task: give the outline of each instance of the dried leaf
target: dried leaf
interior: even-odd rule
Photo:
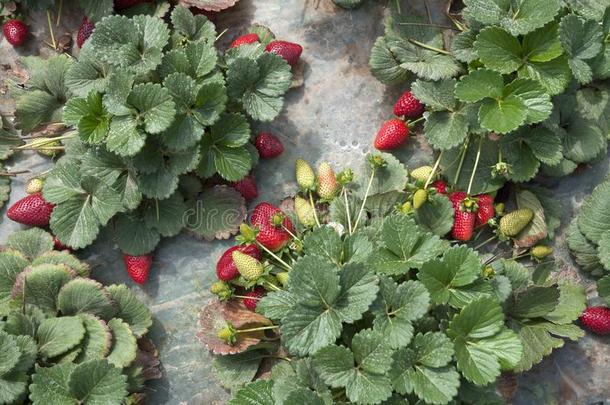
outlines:
[[[193,7],[201,9],[208,11],[217,12],[231,7],[235,5],[239,0],[180,0],[179,4],[186,7]]]
[[[264,336],[264,332],[242,333],[237,334],[237,342],[233,345],[229,345],[219,339],[217,335],[219,330],[225,327],[227,322],[231,323],[236,329],[245,329],[263,325],[269,325],[273,323],[270,320],[254,312],[247,309],[241,301],[232,300],[227,302],[217,301],[212,301],[205,305],[200,312],[198,323],[201,329],[197,336],[200,342],[208,348],[212,353],[223,355],[242,353],[250,347],[259,343]]]

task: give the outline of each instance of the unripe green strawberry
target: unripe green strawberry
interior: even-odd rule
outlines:
[[[314,189],[315,183],[315,175],[313,170],[309,163],[302,159],[297,159],[295,163],[296,180],[301,189],[305,191]]]
[[[287,272],[281,272],[275,275],[278,281],[282,284],[282,286],[286,287],[288,283],[289,279],[289,273]]]
[[[231,323],[227,322],[226,321],[226,325],[217,332],[217,337],[221,340],[230,345],[234,345],[236,343],[237,339],[237,332],[233,325]]]
[[[246,280],[251,281],[258,279],[264,272],[264,268],[261,262],[255,258],[251,256],[241,252],[238,249],[232,252],[232,257],[238,271]]]
[[[419,209],[428,199],[428,194],[427,190],[423,189],[419,189],[414,193],[413,200],[413,206],[415,209]]]
[[[34,147],[38,152],[44,156],[53,157],[58,153],[58,149],[55,148],[61,147],[61,143],[58,141],[51,138],[39,138],[33,143],[41,145]]]
[[[520,233],[531,221],[533,218],[534,214],[532,210],[528,208],[523,208],[510,212],[500,219],[499,227],[500,231],[504,236],[513,237]]]
[[[406,202],[402,204],[402,205],[399,209],[400,212],[404,214],[408,214],[412,212],[412,205],[410,201],[406,201]]]
[[[309,202],[303,198],[296,196],[295,199],[295,209],[298,220],[306,227],[312,227],[316,224],[315,220],[315,216],[313,208]]]
[[[432,172],[433,168],[430,166],[421,166],[411,171],[410,175],[413,179],[425,182],[429,177]]]
[[[28,181],[26,185],[26,193],[29,194],[34,194],[42,191],[43,185],[44,185],[44,181],[42,179],[38,178],[33,178],[29,180]]]
[[[318,168],[318,188],[317,192],[320,197],[325,200],[332,200],[338,192],[339,186],[334,172],[331,167],[327,162],[322,162]]]
[[[539,245],[532,247],[530,253],[533,258],[538,260],[542,260],[548,256],[553,253],[553,248],[548,246],[540,245]]]
[[[214,283],[213,283],[210,289],[210,290],[214,295],[218,296],[220,300],[225,300],[229,299],[233,295],[233,291],[232,289],[226,282],[222,281],[218,281]]]

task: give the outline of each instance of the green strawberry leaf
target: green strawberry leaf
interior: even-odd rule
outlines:
[[[452,229],[454,216],[454,211],[451,203],[447,197],[439,194],[435,194],[429,196],[425,204],[415,211],[416,222],[425,230],[433,233],[439,236],[444,236]]]
[[[454,57],[460,61],[464,63],[469,63],[475,61],[478,57],[474,45],[478,32],[472,29],[471,29],[461,32],[454,37],[451,43],[451,51]]]
[[[514,95],[508,95],[499,100],[485,99],[481,105],[479,112],[479,117],[481,126],[491,131],[503,134],[513,131],[525,123],[528,113],[528,109],[524,101],[521,97]]]
[[[414,220],[399,214],[395,214],[385,219],[381,230],[382,246],[371,256],[370,263],[378,273],[392,275],[407,274],[412,267],[419,269],[428,261],[441,254],[446,247],[445,243],[440,240],[438,236],[422,231],[414,221]]]
[[[13,233],[9,236],[6,242],[6,247],[14,249],[20,252],[28,259],[32,260],[46,252],[53,250],[53,237],[47,232],[42,229],[36,228],[29,229]]]
[[[466,379],[478,385],[485,385],[495,380],[499,375],[502,369],[509,369],[513,367],[521,360],[523,348],[519,339],[515,333],[504,326],[504,315],[501,308],[497,302],[489,298],[482,298],[471,303],[465,307],[450,321],[447,333],[454,341],[454,346],[458,369]]]
[[[609,277],[608,275],[601,278],[597,281],[597,289],[599,297],[603,299],[606,303],[606,304],[610,304],[610,275]]]
[[[71,394],[68,384],[70,376],[76,366],[74,363],[62,363],[48,368],[37,366],[35,372],[32,376],[32,383],[30,386],[30,399],[35,403],[52,403],[63,404],[74,403],[74,399]]]
[[[23,275],[23,280],[17,280],[21,283],[15,285],[19,294],[14,296],[22,300],[22,296],[26,296],[27,303],[31,304],[48,313],[57,313],[57,297],[60,290],[75,274],[67,267],[62,265],[56,265],[44,264],[38,266],[29,268]]]
[[[427,108],[435,110],[454,110],[456,102],[455,97],[455,91],[456,83],[455,79],[436,81],[426,81],[419,79],[412,84],[411,89],[413,94],[421,103],[425,104]]]
[[[112,339],[112,335],[106,323],[100,319],[90,314],[80,314],[79,316],[83,322],[86,332],[85,336],[80,345],[82,350],[75,361],[79,363],[86,361],[105,358],[110,350]]]
[[[584,272],[599,276],[605,272],[599,258],[596,246],[585,237],[578,227],[578,218],[574,218],[568,227],[566,241],[567,239],[568,246],[576,262]]]
[[[544,88],[537,82],[529,79],[516,79],[504,88],[504,96],[516,95],[522,99],[527,109],[527,114],[526,123],[531,124],[538,123],[547,119],[551,114],[553,110],[553,105],[551,101],[550,96],[546,93]]]
[[[395,53],[391,50],[389,42],[390,42],[387,38],[382,36],[376,40],[371,51],[369,63],[373,76],[386,85],[396,85],[407,81],[411,74],[401,63],[398,59]]]
[[[272,390],[274,384],[274,380],[261,380],[263,379],[249,383],[235,393],[234,397],[229,401],[229,405],[275,405],[275,402]]]
[[[387,42],[392,55],[394,55],[400,63],[400,66],[410,71],[423,79],[435,81],[442,79],[448,79],[457,75],[461,69],[460,65],[450,56],[417,46],[410,42],[401,39],[399,40],[391,40]],[[442,35],[440,34],[431,41],[430,45],[441,48],[443,46]]]
[[[87,313],[98,316],[104,319],[110,318],[115,313],[114,305],[109,296],[105,291],[100,283],[92,279],[78,278],[70,281],[63,286],[59,292],[57,299],[58,308],[63,315],[75,315],[83,313]]]
[[[568,62],[574,76],[580,84],[586,84],[592,80],[592,69],[586,61],[592,59],[599,54],[602,49],[602,40],[603,34],[601,28],[597,22],[581,18],[574,14],[570,14],[563,17],[560,23],[559,32],[561,43],[568,57]]]
[[[17,275],[28,266],[29,262],[23,254],[13,249],[6,249],[0,253],[0,315],[5,316],[9,314],[10,310],[9,304],[11,300],[11,292],[17,278]]]
[[[127,394],[127,387],[126,376],[121,373],[121,370],[113,366],[105,360],[92,360],[80,364],[76,366],[69,376],[68,385],[72,398],[81,402],[85,400],[90,403],[117,403],[123,400]]]
[[[295,264],[291,273],[289,288],[291,294],[297,298],[297,302],[284,316],[280,327],[284,344],[293,353],[301,355],[310,354],[335,341],[341,332],[343,322],[353,322],[359,319],[376,297],[378,280],[376,276],[361,264],[348,264],[339,275],[334,266],[318,256],[306,256]]]
[[[213,366],[220,380],[223,387],[230,389],[237,389],[253,380],[261,364],[263,352],[256,350],[252,350],[246,352],[233,355],[219,356],[214,359]]]
[[[598,245],[603,235],[610,227],[610,213],[609,209],[610,203],[610,181],[605,181],[596,187],[588,198],[583,202],[578,217],[578,227],[583,234],[591,241]]]
[[[473,251],[464,246],[447,250],[441,259],[437,259],[426,262],[422,267],[418,275],[419,280],[425,285],[430,294],[432,301],[438,304],[449,304],[453,306],[459,304],[456,300],[460,290],[469,288],[467,287],[480,277],[482,266],[477,254]]]
[[[474,103],[482,100],[486,98],[502,98],[504,86],[504,81],[501,75],[493,71],[485,69],[477,69],[462,77],[455,87],[455,96],[460,100],[465,102]]]
[[[467,7],[463,10],[464,17],[473,19],[482,23],[490,25],[499,25],[515,36],[526,34],[534,30],[543,26],[554,19],[561,7],[561,2],[557,0],[519,0],[512,3],[505,1],[469,0],[465,0],[464,3]]]
[[[246,217],[246,212],[245,201],[237,191],[232,188],[225,186],[216,186],[206,190],[201,196],[186,202],[187,208],[184,218],[184,224],[187,229],[195,235],[206,240],[221,239],[227,239],[238,232],[239,226]],[[226,213],[220,216],[219,213]]]
[[[396,351],[393,356],[393,365],[390,371],[390,379],[395,390],[401,394],[409,394],[413,393],[419,398],[427,403],[446,403],[456,396],[460,384],[459,375],[453,366],[448,365],[452,358],[454,352],[451,340],[441,332],[429,332],[425,334],[417,334],[410,346]]]
[[[517,38],[501,28],[497,27],[487,27],[479,33],[474,43],[474,47],[482,63],[487,67],[495,71],[505,74],[511,73],[517,70],[523,63],[521,55],[522,51],[521,44]]]
[[[81,319],[76,316],[66,316],[62,317],[45,319],[40,325],[37,331],[36,337],[38,345],[38,349],[39,353],[48,358],[57,356],[65,353],[80,343],[84,337],[86,332]]]
[[[160,235],[158,231],[148,226],[144,218],[136,213],[120,213],[115,218],[114,225],[114,229],[118,246],[123,253],[135,256],[151,253],[160,241]]]
[[[108,326],[110,329],[113,337],[111,350],[107,357],[107,361],[118,368],[124,368],[131,364],[135,360],[137,352],[137,345],[136,338],[132,332],[128,324],[117,318],[113,318],[108,322]]]
[[[426,120],[424,126],[425,135],[429,143],[437,149],[445,150],[450,149],[462,143],[468,134],[471,117],[471,109],[466,106],[453,111],[434,111],[429,113],[425,113]]]
[[[283,95],[290,86],[292,79],[290,67],[282,57],[272,53],[264,53],[255,60],[240,58],[230,65],[227,73],[228,93],[230,97],[240,99],[245,110],[253,119],[263,121],[273,120],[280,112],[283,105]]]
[[[171,22],[175,31],[172,38],[173,42],[177,44],[186,42],[184,41],[193,42],[204,41],[212,44],[216,39],[216,31],[213,23],[208,20],[204,15],[195,15],[187,8],[180,5],[173,9],[171,16]]]
[[[104,18],[96,24],[94,32],[88,40],[91,44],[91,48],[97,58],[111,65],[140,74],[145,74],[154,69],[161,63],[162,51],[169,41],[169,30],[166,24],[161,19],[150,16],[141,15],[130,18],[119,15],[112,15]]]
[[[404,165],[393,155],[386,153],[377,153],[373,156],[379,156],[385,161],[386,165],[376,170],[374,176],[368,195],[383,194],[392,191],[403,191],[405,185],[408,180],[408,172]],[[360,179],[356,185],[357,188],[356,193],[357,197],[362,198],[364,197],[372,171],[371,167],[367,165],[364,170],[364,173],[358,178]]]
[[[564,53],[558,34],[558,24],[554,22],[546,25],[524,36],[522,44],[522,54],[527,56],[528,61],[535,62],[547,62],[556,58]]]
[[[78,0],[81,7],[88,19],[95,23],[102,19],[104,17],[113,13],[114,6],[112,0]]]
[[[120,318],[129,325],[131,330],[135,336],[139,338],[146,334],[152,323],[152,315],[150,309],[136,297],[130,289],[124,285],[113,285],[106,287],[106,289],[116,306],[116,311],[115,318]]]
[[[315,369],[326,383],[335,388],[344,387],[349,400],[353,402],[368,404],[378,403],[390,397],[392,392],[391,384],[387,374],[391,366],[392,351],[384,340],[381,333],[371,330],[362,330],[352,338],[352,350],[341,346],[327,346],[313,355],[313,364]]]
[[[104,183],[98,178],[87,176],[80,178],[78,167],[70,162],[62,164],[57,164],[52,172],[47,178],[43,192],[46,200],[57,205],[53,211],[50,222],[51,228],[56,236],[69,246],[76,249],[85,247],[93,242],[99,231],[99,227],[105,225],[111,217],[123,209],[121,197],[115,190]]]
[[[429,305],[430,297],[424,286],[420,283],[416,281],[408,281],[398,285],[390,278],[386,276],[381,276],[379,285],[380,293],[373,305],[371,311],[375,316],[373,324],[375,330],[380,332],[386,339],[388,345],[392,348],[396,348],[403,347],[409,344],[413,335],[413,329],[412,322],[417,320],[425,315]]]

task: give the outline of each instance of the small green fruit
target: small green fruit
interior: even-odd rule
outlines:
[[[306,191],[314,189],[315,183],[315,175],[313,170],[309,163],[302,159],[297,159],[295,163],[295,171],[297,183],[302,190]]]
[[[410,175],[413,179],[424,182],[427,181],[433,170],[434,169],[430,166],[421,166],[411,171]]]
[[[541,245],[537,245],[532,248],[530,252],[533,258],[538,260],[542,260],[547,257],[553,253],[553,248],[548,246]]]
[[[513,237],[520,233],[528,224],[532,221],[534,214],[532,210],[528,208],[523,208],[510,212],[500,219],[499,228],[501,233],[505,236],[509,237]]]
[[[264,268],[261,262],[260,262],[255,258],[239,251],[237,250],[232,252],[232,257],[238,271],[246,280],[251,281],[257,280],[264,272]]]
[[[303,198],[296,196],[295,199],[295,210],[298,220],[306,227],[312,227],[316,224],[314,212],[313,208],[309,202]]]
[[[276,275],[277,280],[281,283],[283,287],[286,287],[289,281],[289,273],[287,272],[281,272],[277,274]]]
[[[427,190],[423,189],[419,189],[414,193],[413,200],[413,206],[416,210],[418,209],[426,203],[428,199],[428,194]]]

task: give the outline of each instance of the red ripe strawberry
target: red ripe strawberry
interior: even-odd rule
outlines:
[[[59,251],[68,250],[72,250],[68,246],[63,244],[57,237],[54,237],[53,244],[54,242],[54,249]]]
[[[233,246],[224,252],[217,263],[216,268],[216,272],[218,279],[225,281],[229,281],[239,277],[240,274],[232,258],[233,251],[237,250],[254,258],[260,261],[262,260],[262,254],[256,245],[252,244],[245,245]]]
[[[584,327],[594,333],[602,335],[610,334],[610,308],[606,307],[598,306],[588,307],[581,315],[579,319],[583,327]]]
[[[478,209],[476,214],[476,218],[475,227],[485,226],[489,220],[493,218],[495,214],[494,204],[494,198],[488,194],[485,194],[477,196],[478,202],[477,200]]]
[[[259,299],[266,295],[266,290],[260,287],[257,287],[245,294],[246,297],[253,297],[251,298],[245,298],[244,297],[243,302],[246,307],[247,308],[252,311],[255,311],[258,303]]]
[[[375,148],[382,150],[392,150],[397,148],[408,138],[409,130],[404,121],[397,119],[392,119],[385,122],[377,133],[374,144]]]
[[[11,19],[6,22],[3,26],[3,33],[5,37],[10,44],[14,46],[19,46],[23,44],[27,39],[29,32],[28,27],[21,20]]]
[[[139,284],[144,284],[147,280],[149,275],[153,260],[153,255],[151,254],[144,255],[138,256],[133,256],[125,254],[124,253],[123,257],[126,268],[129,275],[133,281]]]
[[[244,35],[240,36],[233,41],[229,47],[230,48],[238,47],[245,44],[251,44],[256,42],[260,42],[260,40],[259,36],[255,33],[249,33]]]
[[[239,181],[234,183],[233,186],[246,200],[251,200],[257,198],[258,194],[256,182],[252,175],[248,175]]]
[[[452,237],[457,240],[463,241],[467,241],[472,238],[476,217],[476,213],[468,210],[464,205],[464,201],[469,196],[464,192],[455,192],[450,194],[450,200],[452,203],[454,211],[454,222],[452,230]]]
[[[121,10],[134,6],[143,2],[143,0],[114,0],[114,6],[116,10]]]
[[[283,153],[284,149],[283,145],[279,139],[274,135],[270,133],[266,132],[262,132],[255,138],[255,146],[259,153],[260,157],[264,159],[268,159],[273,158]]]
[[[294,66],[298,61],[303,49],[301,45],[295,43],[279,40],[271,41],[266,47],[264,51],[274,53],[284,58],[289,65]]]
[[[94,28],[94,24],[85,16],[84,16],[79,29],[77,36],[77,45],[80,49],[88,38],[89,38],[92,33]]]
[[[416,99],[410,91],[405,91],[399,98],[396,103],[394,107],[394,114],[400,117],[404,116],[404,117],[412,119],[419,118],[423,114],[424,110],[424,105],[420,101]]]
[[[447,194],[447,184],[442,180],[437,180],[432,183],[432,187],[434,187],[438,193],[443,194]]]
[[[255,207],[251,216],[251,222],[253,226],[258,227],[259,231],[256,238],[259,243],[272,251],[277,251],[283,248],[293,237],[289,234],[294,232],[293,224],[290,219],[278,208],[267,202],[262,202]]]
[[[45,201],[41,193],[39,192],[27,196],[18,201],[8,209],[7,216],[14,221],[26,225],[40,227],[48,226],[54,205]]]

